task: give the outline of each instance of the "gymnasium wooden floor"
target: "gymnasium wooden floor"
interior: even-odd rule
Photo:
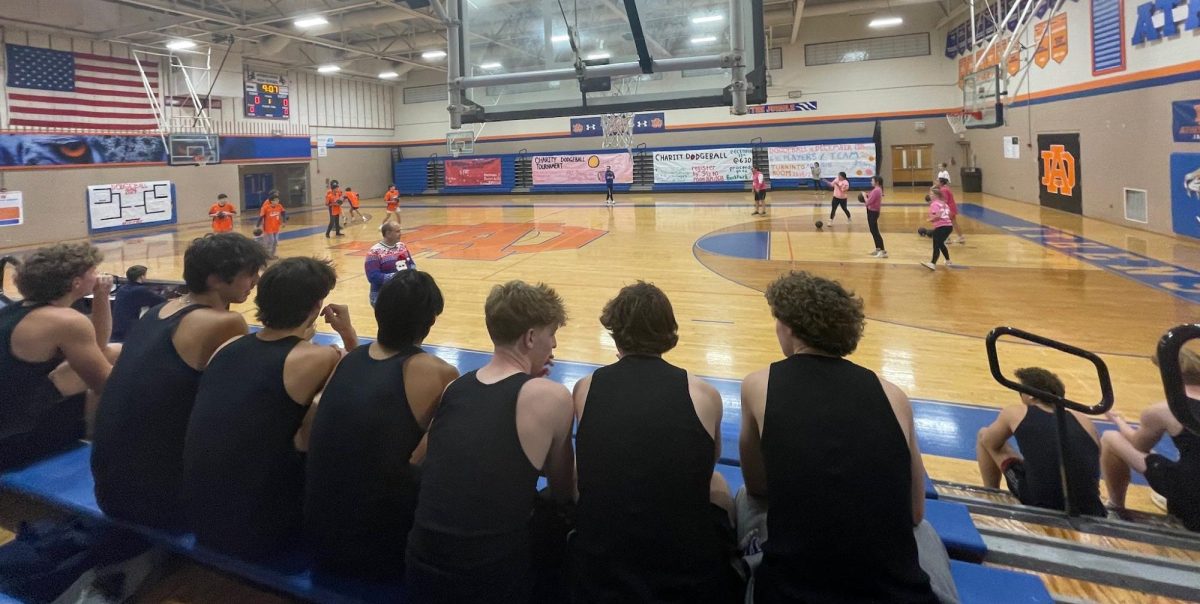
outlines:
[[[949,246],[957,268],[930,272],[917,263],[930,258],[930,240],[915,235],[926,214],[922,191],[900,188],[887,194],[881,225],[890,259],[874,259],[863,207],[851,200],[852,223],[839,216],[834,226],[816,230],[814,220],[828,221],[828,201],[806,191],[772,191],[769,217],[751,216],[750,193],[620,194],[615,209],[604,206],[601,195],[474,196],[402,199],[404,241],[414,250],[418,267],[435,275],[448,304],[426,343],[476,352],[490,349],[481,308],[491,286],[512,279],[546,282],[556,288],[566,303],[571,320],[559,333],[556,357],[565,363],[605,364],[615,360],[615,347],[597,319],[604,304],[622,286],[639,279],[653,282],[669,293],[680,325],[680,343],[667,359],[698,374],[726,381],[727,429],[737,410],[736,383],[730,382],[781,357],[763,292],[767,283],[786,270],[806,270],[841,281],[864,298],[868,320],[865,335],[852,359],[898,384],[918,402],[918,431],[932,478],[979,484],[973,453],[975,431],[1002,406],[1019,403],[1017,395],[999,386],[989,374],[983,338],[994,326],[1011,325],[1099,352],[1111,370],[1118,410],[1133,421],[1147,405],[1162,400],[1162,387],[1149,357],[1164,330],[1195,319],[1196,306],[1190,299],[1089,260],[1063,241],[1086,238],[1088,246],[1130,252],[1181,271],[1200,270],[1200,244],[979,194],[959,195],[966,243]],[[308,255],[334,259],[340,282],[328,301],[348,304],[360,336],[373,336],[375,330],[362,263],[366,249],[376,242],[383,209],[379,199],[363,203],[372,221],[347,227],[344,238],[324,238],[325,211],[294,212],[279,245],[279,256]],[[118,274],[134,263],[149,266],[151,278],[180,279],[183,251],[191,239],[208,231],[207,224],[192,224],[97,243],[105,252],[104,270]],[[1092,366],[1062,354],[1007,341],[999,348],[1005,370],[1037,364],[1059,373],[1071,398],[1090,404],[1100,398]],[[1145,486],[1132,487],[1130,506],[1154,512]],[[249,235],[253,223],[243,220],[237,229]],[[252,303],[241,309],[254,324]]]

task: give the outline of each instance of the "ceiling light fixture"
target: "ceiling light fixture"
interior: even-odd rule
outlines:
[[[447,53],[441,50],[428,50],[422,53],[422,58],[429,60],[444,58]]]
[[[491,62],[487,63],[479,64],[479,68],[484,69],[498,69],[502,67],[502,64],[499,62]]]
[[[340,66],[334,65],[322,65],[317,68],[318,73],[331,73],[336,72],[341,70]]]
[[[882,17],[874,19],[868,23],[868,27],[877,29],[897,26],[903,24],[903,19],[898,16],[892,16],[888,17]]]
[[[701,44],[715,42],[718,38],[715,36],[701,36],[699,37],[695,37],[690,40],[692,44]]]
[[[197,45],[195,41],[187,39],[179,39],[175,40],[172,40],[166,43],[166,48],[173,50],[177,50],[193,48]]]
[[[700,24],[720,21],[724,19],[723,15],[717,14],[713,14],[715,15],[700,16],[692,18],[692,24]]]
[[[328,24],[328,22],[323,16],[312,16],[310,17],[303,17],[295,20],[294,25],[299,28],[309,28]]]
[[[381,73],[377,76],[381,79],[391,79],[399,77],[398,73],[394,71],[386,71]]]
[[[598,60],[607,59],[611,57],[610,53],[605,51],[602,51],[589,54],[585,57],[588,60]]]
[[[555,35],[551,37],[551,42],[558,43],[565,42],[569,40],[569,35],[565,34],[558,34],[560,35]]]

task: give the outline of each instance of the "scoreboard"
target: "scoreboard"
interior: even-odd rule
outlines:
[[[254,118],[289,119],[290,111],[289,90],[285,80],[280,75],[248,71],[246,76],[244,104],[246,117]]]

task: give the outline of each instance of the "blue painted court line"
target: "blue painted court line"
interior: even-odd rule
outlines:
[[[1047,248],[1053,249],[1084,262],[1193,303],[1200,303],[1200,271],[1168,263],[1106,244],[1094,241],[1054,228],[1041,225],[973,204],[961,204],[961,210],[964,215]]]
[[[701,237],[696,243],[699,248],[710,253],[726,256],[756,260],[768,260],[770,255],[770,231],[746,231],[742,232],[723,233]]]
[[[915,423],[922,454],[974,461],[977,432],[993,422],[998,414],[998,409],[942,401],[912,399]],[[738,435],[740,430],[740,380],[701,376],[716,388],[722,398],[724,410],[721,428],[722,450],[722,464],[739,465]],[[457,368],[461,374],[476,370],[486,364],[492,355],[484,352],[446,346],[424,345],[424,349]],[[602,365],[582,362],[555,360],[550,378],[572,390],[577,381],[590,374]],[[1173,459],[1178,459],[1178,452],[1169,438],[1165,437],[1154,448],[1155,452]],[[313,341],[322,344],[342,344],[337,335],[318,333]],[[1101,433],[1117,429],[1110,422],[1096,421],[1096,426]],[[1135,472],[1133,477],[1135,484],[1146,485],[1144,478]],[[373,340],[360,337],[360,342],[365,345]]]

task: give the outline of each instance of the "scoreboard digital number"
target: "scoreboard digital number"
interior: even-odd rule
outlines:
[[[275,83],[257,80],[247,80],[245,88],[245,116],[252,118],[285,119],[290,118],[290,106],[287,86]]]

